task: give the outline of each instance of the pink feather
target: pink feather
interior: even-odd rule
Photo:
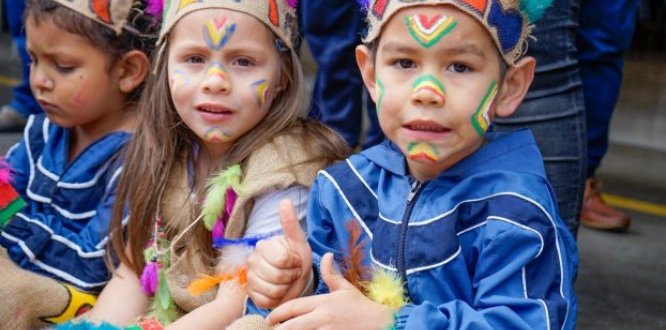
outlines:
[[[225,228],[225,224],[222,218],[221,218],[219,219],[218,219],[213,227],[211,232],[213,240],[224,237]]]
[[[164,0],[147,0],[147,6],[145,10],[146,13],[151,15],[152,16],[156,19],[161,19],[163,14],[164,6]]]
[[[292,8],[296,8],[298,4],[298,0],[286,0],[287,5]]]
[[[142,274],[140,280],[141,285],[144,292],[149,296],[154,296],[158,286],[159,278],[159,268],[156,262],[150,262],[145,266]]]
[[[4,158],[0,158],[0,184],[10,184],[12,181],[12,172],[11,168]]]

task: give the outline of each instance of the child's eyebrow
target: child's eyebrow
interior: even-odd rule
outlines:
[[[409,54],[416,53],[416,51],[414,48],[395,42],[389,42],[382,46],[382,50],[385,52],[401,53],[405,53]]]
[[[458,44],[451,47],[447,47],[441,51],[443,53],[447,55],[458,55],[469,54],[474,55],[480,57],[485,60],[487,54],[480,48],[476,45],[467,43],[468,44]]]

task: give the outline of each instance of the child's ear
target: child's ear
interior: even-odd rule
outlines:
[[[129,93],[142,83],[145,79],[150,69],[150,61],[146,55],[146,54],[138,50],[131,50],[123,55],[116,63],[115,70],[119,88],[124,93]]]
[[[376,79],[375,65],[372,52],[367,46],[363,45],[358,45],[355,52],[357,64],[361,72],[361,75],[365,85],[367,87],[369,94],[375,103],[377,102]]]
[[[508,68],[500,88],[500,92],[498,105],[496,109],[496,114],[501,117],[507,117],[514,113],[523,100],[533,80],[535,71],[536,61],[533,57],[527,56],[518,61],[514,67]]]

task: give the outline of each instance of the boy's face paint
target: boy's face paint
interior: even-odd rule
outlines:
[[[378,42],[376,57],[374,61],[373,79],[381,78],[381,85],[377,82],[374,87],[382,110],[378,114],[380,124],[385,135],[403,151],[411,174],[420,179],[432,178],[477,150],[483,144],[483,137],[470,122],[470,117],[476,114],[481,101],[497,93],[488,90],[499,78],[499,57],[495,44],[482,25],[473,18],[452,6],[416,6],[401,10],[402,15],[395,15],[384,26]],[[489,119],[480,123],[488,125],[492,116],[493,106],[486,102],[480,116]],[[405,16],[413,23],[405,24]]]
[[[415,15],[405,16],[404,20],[411,36],[422,46],[426,48],[430,48],[438,42],[455,28],[458,23],[454,18],[441,15],[436,15],[414,14]]]
[[[495,80],[493,80],[490,85],[477,110],[471,117],[471,122],[473,126],[479,135],[479,136],[483,137],[491,123],[491,117],[492,113],[491,111],[494,107],[494,102],[496,98],[498,92],[498,88],[497,84]]]
[[[227,44],[227,43],[236,30],[236,24],[228,21],[227,17],[223,17],[218,18],[214,18],[208,21],[203,27],[203,32],[204,38],[209,47],[214,50],[218,50]]]
[[[435,94],[438,98],[444,99],[445,95],[445,88],[443,84],[436,77],[431,74],[428,74],[417,78],[412,85],[412,94],[418,93],[422,91],[426,91]]]
[[[223,9],[211,9],[191,12],[178,21],[169,35],[167,65],[171,83],[170,90],[173,103],[182,120],[201,140],[204,147],[217,154],[222,153],[239,138],[250,131],[266,116],[275,96],[273,90],[280,80],[280,59],[274,43],[275,37],[265,25],[251,16],[235,11]],[[202,22],[207,22],[203,35],[201,32]]]
[[[67,128],[79,128],[73,132],[83,132],[95,138],[100,137],[115,129],[124,122],[126,95],[122,93],[118,81],[108,73],[115,68],[109,68],[110,59],[108,54],[92,45],[84,36],[71,33],[57,26],[52,19],[46,19],[36,23],[33,17],[29,16],[25,22],[27,51],[31,59],[30,68],[30,87],[35,98],[51,121],[59,126]]]
[[[378,77],[377,76],[376,83],[378,90],[378,99],[376,107],[377,112],[381,112],[382,103],[385,91],[384,88],[384,86],[380,78]]]
[[[436,163],[439,159],[440,154],[438,146],[434,144],[421,142],[411,142],[407,147],[407,157],[412,160],[417,161],[424,161],[434,163]]]

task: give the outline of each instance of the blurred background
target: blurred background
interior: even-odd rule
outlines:
[[[578,329],[666,329],[666,0],[641,0],[637,27],[630,50],[627,54],[620,100],[612,121],[610,133],[610,148],[597,174],[604,182],[604,197],[608,203],[632,215],[633,222],[628,232],[623,234],[592,230],[581,226],[578,237],[580,257],[580,265],[576,286],[579,300]],[[20,82],[22,68],[16,49],[12,44],[7,25],[6,11],[0,6],[0,101],[0,105],[8,104],[12,97],[12,87]],[[302,55],[310,88],[313,84],[316,66],[304,44]],[[21,133],[0,133],[0,156],[19,139]]]

